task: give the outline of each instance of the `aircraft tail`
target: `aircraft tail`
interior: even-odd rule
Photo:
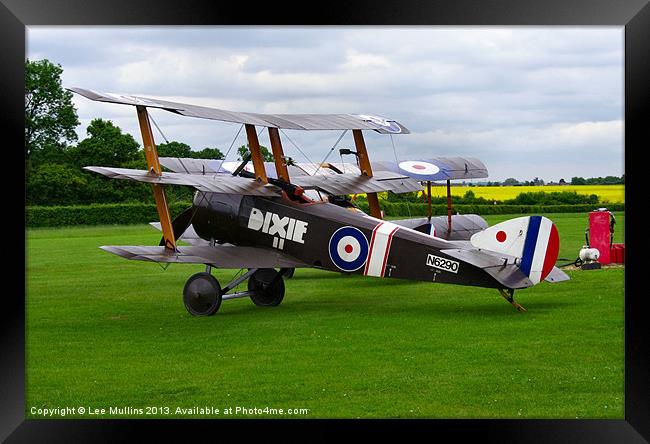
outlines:
[[[534,285],[546,279],[553,281],[562,280],[554,268],[558,256],[560,243],[558,232],[556,227],[551,220],[542,216],[526,216],[508,220],[490,227],[473,235],[469,241],[474,247],[502,254],[516,258],[515,262],[523,274],[527,276]]]

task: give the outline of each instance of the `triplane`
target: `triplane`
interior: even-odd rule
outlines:
[[[478,215],[453,215],[449,206],[448,216],[415,218],[390,222],[382,219],[377,193],[387,191],[398,193],[421,191],[426,182],[430,202],[431,181],[446,180],[450,204],[449,180],[487,177],[487,169],[481,161],[466,157],[436,158],[398,162],[370,162],[363,135],[364,129],[391,135],[409,133],[408,129],[395,120],[369,115],[335,114],[267,114],[236,112],[141,97],[103,93],[77,88],[70,90],[92,100],[136,106],[148,170],[89,166],[85,169],[113,178],[151,183],[160,220],[156,227],[163,231],[160,246],[103,246],[105,250],[128,259],[168,263],[194,263],[206,265],[206,271],[190,276],[183,289],[184,304],[191,315],[202,316],[216,314],[223,300],[248,296],[257,306],[278,306],[286,294],[283,276],[296,269],[308,267],[381,278],[392,278],[494,288],[519,311],[525,310],[513,298],[514,290],[533,286],[544,280],[551,282],[566,281],[569,277],[555,266],[559,248],[557,227],[548,219],[540,216],[517,217],[491,227]],[[186,116],[238,123],[245,127],[250,153],[241,163],[221,160],[158,157],[147,108],[157,108]],[[356,151],[342,149],[340,154],[354,154],[357,163],[292,163],[284,155],[280,134],[283,129],[352,131]],[[184,185],[196,188],[193,205],[172,221],[165,196],[166,185]],[[223,288],[211,273],[211,267],[248,270]],[[256,127],[267,127],[274,161],[264,163]],[[361,193],[367,196],[370,215],[366,214],[342,196]],[[248,291],[231,292],[245,280]],[[178,239],[187,242],[189,246],[177,245]],[[163,172],[163,166],[172,172]]]

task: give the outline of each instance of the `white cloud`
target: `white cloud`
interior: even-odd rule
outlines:
[[[345,70],[350,70],[379,67],[390,67],[391,65],[385,56],[367,53],[362,53],[354,49],[350,49],[346,51],[346,60],[342,67]]]
[[[561,170],[565,176],[593,176],[623,173],[623,28],[513,27],[370,27],[293,27],[29,27],[28,32],[28,57],[46,58],[63,65],[65,86],[80,86],[102,91],[134,94],[241,111],[280,113],[360,113],[384,115],[397,119],[411,129],[412,135],[395,137],[399,157],[412,156],[468,154],[478,156],[488,164],[493,180],[507,177],[556,179]],[[168,138],[184,141],[196,149],[214,145],[226,151],[239,126],[185,117],[155,110],[154,117]],[[109,118],[140,141],[138,127],[130,107],[98,103],[75,97],[82,125],[77,132],[84,138],[86,124],[94,117]],[[288,133],[314,159],[320,161],[339,134],[292,132]],[[389,137],[367,134],[368,144],[377,160],[395,158]]]

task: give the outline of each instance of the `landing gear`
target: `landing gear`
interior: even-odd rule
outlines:
[[[290,279],[294,276],[295,270],[295,268],[281,268],[280,271],[285,279]]]
[[[519,311],[521,312],[526,311],[526,309],[514,300],[514,289],[499,289],[500,294],[512,305]]]
[[[294,269],[282,269],[278,272],[274,269],[251,269],[233,280],[229,284],[222,288],[216,278],[211,275],[211,266],[207,265],[206,272],[198,273],[190,277],[185,284],[183,292],[183,298],[186,309],[192,316],[210,316],[218,311],[223,300],[250,297],[254,304],[258,306],[277,306],[282,302],[285,292],[283,276],[285,271]],[[232,292],[235,288],[248,279],[248,291]]]
[[[284,282],[282,278],[283,274],[273,269],[259,269],[248,279],[248,289],[250,293],[250,297],[254,304],[258,306],[278,306],[282,301],[284,296],[285,290]]]
[[[187,281],[183,290],[183,298],[184,304],[188,312],[194,316],[210,316],[217,312],[220,307],[222,300],[222,291],[218,282],[209,272],[202,272],[193,275]]]

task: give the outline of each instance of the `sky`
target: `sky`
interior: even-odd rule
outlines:
[[[338,113],[382,115],[401,122],[412,134],[389,136],[366,130],[366,141],[372,160],[423,160],[429,157],[466,155],[479,158],[487,165],[491,180],[540,178],[547,182],[574,177],[621,176],[624,172],[624,70],[624,27],[241,27],[54,27],[30,26],[27,30],[27,57],[31,60],[48,59],[63,66],[63,87],[80,87],[105,92],[145,96],[236,111],[272,113]],[[236,160],[236,148],[246,143],[244,131],[236,138],[240,125],[179,116],[162,110],[149,110],[165,138],[186,143],[196,150],[215,146],[225,153],[233,146],[226,159]],[[74,101],[81,123],[77,130],[80,141],[87,136],[86,127],[93,118],[109,119],[141,143],[135,111],[131,106],[95,102],[75,94]],[[342,132],[284,130],[291,141],[283,140],[285,154],[297,161],[323,161]],[[336,148],[354,148],[352,135],[348,132]],[[270,147],[266,131],[259,136],[262,144]],[[326,160],[341,161],[336,150]],[[164,142],[163,136],[154,129],[157,142]]]

